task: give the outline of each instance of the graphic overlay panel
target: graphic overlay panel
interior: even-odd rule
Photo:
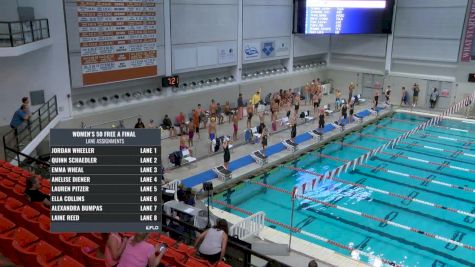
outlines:
[[[162,176],[160,136],[160,129],[51,129],[50,134],[51,172],[51,232],[146,232],[161,230],[162,191],[161,186]]]

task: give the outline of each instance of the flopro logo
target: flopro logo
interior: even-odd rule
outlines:
[[[160,229],[161,228],[157,225],[146,225],[146,230],[149,231],[154,230],[156,231]]]
[[[258,51],[257,46],[247,44],[244,49],[245,57],[246,59],[253,58],[258,58],[259,56],[259,49]]]

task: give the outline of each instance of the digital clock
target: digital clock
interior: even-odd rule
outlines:
[[[179,85],[179,78],[176,74],[176,76],[171,76],[163,77],[162,80],[162,87],[178,87]]]

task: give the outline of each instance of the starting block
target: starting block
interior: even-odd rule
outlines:
[[[288,151],[295,152],[297,149],[298,144],[289,139],[282,141],[282,144],[285,146]]]
[[[263,155],[261,151],[257,150],[259,151],[256,151],[252,152],[250,156],[256,161],[256,163],[260,164],[261,165],[267,164],[267,157]]]
[[[215,174],[217,174],[219,179],[223,181],[224,181],[228,180],[232,178],[232,172],[228,170],[222,166],[218,166],[212,169]]]

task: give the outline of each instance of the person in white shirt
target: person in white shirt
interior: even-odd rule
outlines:
[[[198,251],[201,257],[202,257],[212,264],[214,264],[222,260],[225,254],[228,238],[228,224],[226,220],[222,219],[218,219],[216,226],[207,230],[200,234],[195,243],[195,247]]]

